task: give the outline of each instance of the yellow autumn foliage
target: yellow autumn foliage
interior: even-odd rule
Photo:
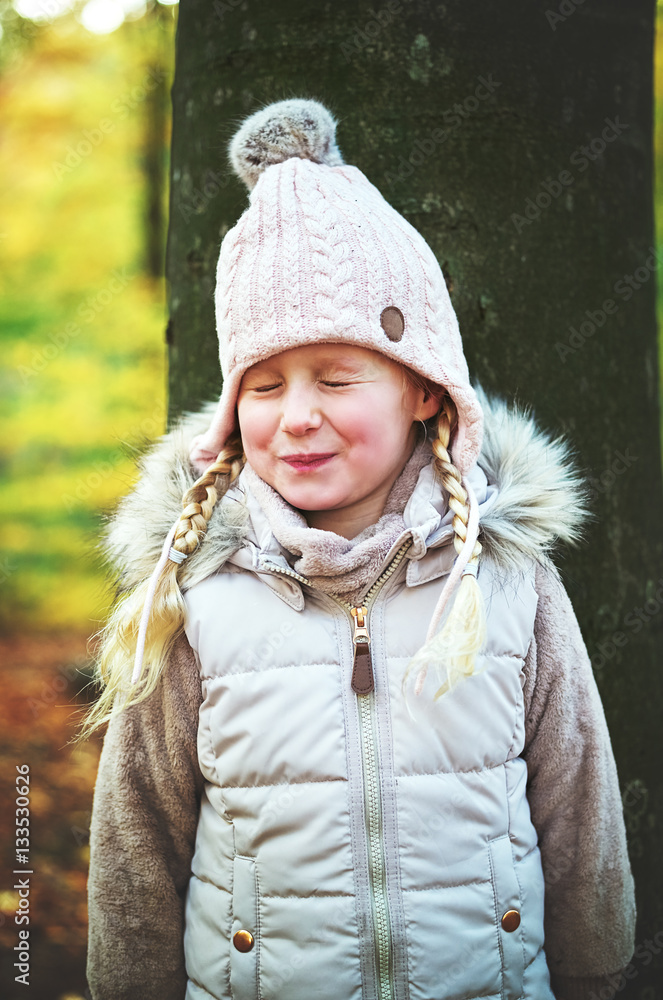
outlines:
[[[95,547],[99,537],[102,516],[131,485],[136,451],[163,432],[166,418],[165,281],[146,274],[146,179],[142,164],[149,107],[160,81],[167,95],[172,78],[174,54],[174,19],[145,17],[104,36],[91,35],[71,15],[38,28],[16,58],[5,60],[0,71],[0,141],[3,153],[0,169],[0,332],[3,362],[0,398],[2,433],[0,504],[0,625],[5,629],[96,629],[111,598]],[[170,135],[163,135],[163,164],[167,166]]]

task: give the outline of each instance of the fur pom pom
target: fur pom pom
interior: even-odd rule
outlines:
[[[235,172],[251,191],[263,171],[269,166],[296,157],[331,166],[338,166],[344,163],[335,141],[336,121],[328,110],[316,100],[290,99],[271,104],[247,118],[235,135],[229,146],[229,158]]]

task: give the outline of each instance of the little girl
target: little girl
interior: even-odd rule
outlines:
[[[230,144],[231,163],[251,191],[249,207],[221,244],[215,297],[223,387],[218,407],[187,418],[145,458],[137,490],[121,504],[108,537],[124,591],[106,630],[98,674],[105,690],[86,721],[86,733],[110,719],[99,766],[91,825],[88,977],[93,1000],[489,1000],[597,1000],[627,963],[633,951],[634,901],[616,770],[600,700],[574,611],[549,555],[557,540],[576,541],[586,512],[584,487],[561,440],[550,441],[527,416],[472,389],[455,316],[440,267],[426,242],[338,152],[333,116],[314,100],[287,100],[268,106],[245,121]]]

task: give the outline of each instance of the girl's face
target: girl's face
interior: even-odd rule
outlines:
[[[238,397],[238,419],[246,458],[255,471],[290,504],[304,512],[310,526],[330,530],[350,538],[379,519],[389,492],[413,450],[417,432],[415,424],[436,414],[440,400],[409,384],[400,366],[376,351],[344,344],[319,344],[290,349],[252,366],[243,376]]]

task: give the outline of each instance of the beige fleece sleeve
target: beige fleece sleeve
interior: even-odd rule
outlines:
[[[600,697],[577,619],[556,568],[538,567],[534,583],[539,597],[532,643],[525,664],[526,741],[523,754],[528,766],[528,795],[532,819],[538,834],[545,880],[545,948],[557,1000],[585,1000],[610,983],[609,975],[624,968],[634,951],[635,901],[616,766]]]
[[[90,834],[90,863],[88,885],[89,922],[87,974],[92,1000],[183,1000],[187,988],[183,949],[184,900],[188,884],[203,781],[198,764],[197,747],[198,712],[202,699],[200,678],[193,652],[183,637],[178,640],[161,683],[145,702],[127,709],[110,720],[102,750],[94,794]]]

